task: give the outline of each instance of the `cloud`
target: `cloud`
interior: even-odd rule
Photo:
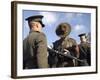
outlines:
[[[65,16],[69,22],[70,21],[71,21],[75,19],[81,19],[83,15],[83,13],[66,13],[66,16]]]
[[[29,29],[29,26],[27,21],[25,21],[24,24],[25,28],[28,29]]]
[[[75,14],[73,13],[66,13],[66,16],[65,16],[69,22],[70,21],[75,17]]]
[[[78,24],[73,27],[73,32],[78,33],[82,33],[86,32],[86,26],[85,26],[81,24]]]
[[[82,17],[83,15],[83,13],[77,13],[76,16],[78,17]]]
[[[43,21],[45,24],[49,24],[49,25],[55,22],[56,22],[57,18],[55,14],[51,12],[39,12],[41,13],[39,14],[44,16]]]

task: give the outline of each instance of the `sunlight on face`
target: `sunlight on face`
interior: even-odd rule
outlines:
[[[86,36],[81,36],[80,38],[81,42],[87,42]]]

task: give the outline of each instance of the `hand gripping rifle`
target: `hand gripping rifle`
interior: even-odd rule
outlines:
[[[73,56],[69,54],[63,54],[62,52],[55,50],[50,47],[48,47],[48,51],[54,52],[55,53],[59,55],[61,55],[68,58],[73,59],[82,63],[84,63],[84,61],[79,59],[78,58]]]

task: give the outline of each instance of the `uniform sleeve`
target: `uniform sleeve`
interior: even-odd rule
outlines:
[[[73,46],[75,46],[76,48],[77,44],[76,40],[72,39],[74,38],[70,38],[73,44]]]
[[[75,40],[72,38],[70,38],[73,44],[73,46],[71,46],[75,49],[76,57],[78,58],[80,54],[79,52],[79,48],[77,43],[76,40]]]
[[[37,64],[39,68],[47,68],[48,67],[48,63],[47,52],[47,42],[46,38],[44,34],[40,34],[37,38],[36,40],[37,52]]]
[[[79,58],[80,53],[79,52],[79,48],[77,43],[76,40],[73,39],[73,43],[75,47],[76,57]]]

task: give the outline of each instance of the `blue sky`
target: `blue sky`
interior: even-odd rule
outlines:
[[[78,35],[82,33],[87,33],[87,34],[91,32],[91,14],[89,13],[84,13],[68,12],[56,12],[52,11],[54,12],[50,11],[41,11],[27,10],[23,10],[23,40],[29,33],[29,27],[27,21],[25,21],[26,18],[30,16],[37,15],[42,15],[44,16],[43,21],[44,25],[45,23],[45,28],[43,28],[43,32],[46,34],[47,38],[48,45],[51,45],[54,41],[59,39],[59,37],[55,34],[55,30],[58,25],[63,22],[66,22],[70,24],[71,25],[71,29],[72,29],[70,34],[69,37],[74,38],[77,42],[78,44],[80,41]]]

